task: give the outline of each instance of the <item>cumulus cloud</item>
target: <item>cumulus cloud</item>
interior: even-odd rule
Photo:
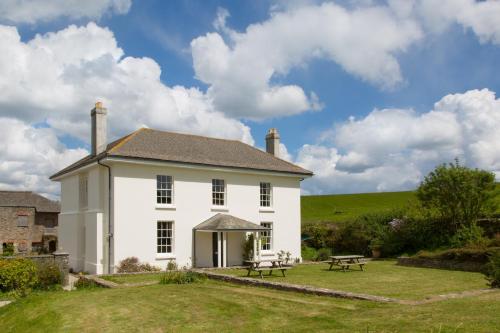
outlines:
[[[72,26],[60,31],[37,36],[26,43],[21,40],[16,28],[12,27],[0,26],[0,42],[4,51],[0,55],[0,88],[3,92],[0,96],[0,111],[3,116],[16,117],[32,123],[44,121],[61,134],[69,134],[87,142],[89,138],[89,112],[94,102],[99,99],[109,108],[110,132],[112,138],[131,132],[141,125],[162,129],[202,134],[225,138],[235,138],[246,142],[253,143],[249,128],[238,121],[229,118],[215,109],[210,98],[198,89],[179,86],[170,87],[163,84],[160,80],[161,69],[155,61],[149,58],[124,57],[122,49],[118,47],[112,32],[93,23],[83,26]]]
[[[0,55],[0,116],[4,121],[2,128],[12,128],[2,133],[2,142],[9,142],[8,147],[0,150],[2,165],[0,169],[0,187],[5,188],[28,188],[55,195],[57,186],[51,184],[46,177],[84,154],[82,150],[65,150],[56,137],[71,136],[88,143],[90,130],[90,110],[97,99],[108,108],[109,140],[130,133],[141,126],[241,140],[250,144],[254,143],[249,127],[237,120],[232,119],[215,109],[210,97],[197,88],[189,88],[181,86],[167,86],[160,81],[161,69],[155,61],[149,58],[125,57],[123,50],[119,48],[112,32],[93,23],[84,26],[72,26],[57,32],[36,36],[30,41],[22,42],[16,27],[0,26],[0,44],[2,51]],[[21,159],[10,153],[19,149],[26,154]],[[35,128],[32,124],[44,123],[51,128]],[[29,140],[33,141],[32,151],[26,150]],[[36,157],[31,164],[28,159],[31,155]]]
[[[359,119],[351,118],[348,122],[339,124],[322,134],[323,142],[311,145],[304,145],[299,151],[296,160],[299,164],[315,172],[316,176],[304,184],[307,191],[312,193],[389,191],[415,188],[426,174],[438,164],[452,161],[457,157],[468,166],[494,171],[500,178],[500,99],[495,98],[495,93],[487,89],[468,91],[464,93],[447,95],[435,104],[433,110],[420,114],[410,109],[392,109],[374,110],[366,117]]]
[[[0,188],[7,190],[22,190],[29,189],[43,194],[55,199],[59,192],[59,184],[50,181],[47,176],[55,170],[59,170],[87,154],[86,149],[68,149],[60,142],[56,135],[54,130],[49,128],[36,128],[17,119],[0,117],[0,125],[2,129],[0,132],[0,140],[3,144],[0,147]]]
[[[83,1],[73,0],[46,0],[42,1],[36,0],[3,0],[0,4],[0,21],[11,23],[26,23],[33,24],[40,21],[45,22],[53,20],[62,17],[73,19],[79,19],[83,18],[98,19],[106,14],[125,14],[130,10],[132,0],[87,0]]]
[[[348,72],[364,80],[385,88],[392,88],[404,80],[395,54],[405,51],[411,44],[422,38],[422,32],[417,23],[409,17],[399,18],[390,6],[364,6],[348,9],[332,3],[324,3],[320,5],[292,6],[281,12],[273,12],[271,17],[266,21],[248,26],[244,32],[238,32],[226,26],[227,11],[219,10],[214,26],[219,30],[194,39],[191,44],[194,67],[197,78],[209,85],[208,93],[214,100],[216,107],[233,116],[256,119],[297,114],[309,110],[319,110],[322,106],[314,92],[306,93],[300,86],[280,84],[279,80],[287,75],[292,68],[306,66],[311,60],[321,58],[336,62]]]

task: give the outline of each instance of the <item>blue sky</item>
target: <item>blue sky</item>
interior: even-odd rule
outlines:
[[[291,1],[166,1],[92,0],[86,9],[79,5],[55,6],[40,10],[28,1],[23,10],[4,5],[0,25],[14,27],[22,40],[2,46],[13,50],[20,45],[47,50],[58,45],[59,53],[93,47],[100,51],[77,59],[57,59],[53,51],[49,52],[50,64],[64,72],[46,84],[54,84],[54,99],[65,99],[64,95],[78,96],[74,111],[65,100],[52,108],[46,100],[28,100],[21,77],[29,76],[24,72],[13,73],[12,94],[0,101],[0,116],[14,126],[22,126],[24,138],[5,137],[22,148],[35,136],[42,136],[55,150],[60,162],[44,162],[48,166],[38,173],[20,157],[3,153],[3,165],[23,165],[23,174],[14,179],[0,175],[0,186],[9,188],[50,187],[45,193],[57,195],[57,189],[42,179],[63,164],[84,154],[88,146],[87,114],[94,100],[101,99],[115,107],[110,118],[110,140],[141,126],[234,138],[262,147],[266,130],[277,126],[285,145],[283,157],[313,170],[318,177],[304,184],[304,193],[336,193],[411,189],[436,165],[458,157],[468,165],[500,173],[500,150],[494,130],[500,123],[500,107],[495,95],[500,89],[500,19],[500,4],[491,1],[477,2],[466,0],[442,2],[442,8],[429,7],[424,1]],[[108,68],[125,66],[125,58],[138,59],[126,67],[127,76],[120,87],[109,88],[117,74]],[[264,104],[265,96],[283,87],[292,89]],[[194,103],[188,109],[196,124],[190,123],[180,105],[187,101]],[[89,82],[102,75],[106,84],[94,90]],[[126,91],[127,82],[143,82],[138,89]],[[156,65],[161,71],[161,87],[155,81]],[[351,19],[351,25],[331,27],[346,18]],[[176,85],[185,96],[181,101],[173,91]],[[162,112],[172,100],[178,109]],[[168,112],[174,112],[179,119],[169,122]],[[316,14],[319,22],[301,21],[302,17],[314,18]],[[148,117],[140,115],[140,107],[148,107]],[[31,68],[44,65],[33,62],[23,65]],[[135,70],[149,75],[137,79]],[[155,98],[155,102],[144,103],[141,99]],[[175,97],[161,95],[165,89]],[[70,40],[81,34],[76,45]],[[196,107],[207,110],[197,115]],[[118,99],[128,101],[127,105],[117,103]],[[358,14],[364,15],[362,20],[355,20]],[[38,91],[34,84],[28,91]],[[143,88],[151,82],[154,88]],[[77,29],[71,33],[70,24]]]

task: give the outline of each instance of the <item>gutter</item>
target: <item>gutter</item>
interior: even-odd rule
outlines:
[[[102,165],[108,169],[108,233],[107,237],[108,245],[108,274],[112,274],[111,256],[112,256],[113,234],[113,228],[111,222],[111,169],[108,165],[101,163],[101,159],[98,159],[97,162],[98,165]]]

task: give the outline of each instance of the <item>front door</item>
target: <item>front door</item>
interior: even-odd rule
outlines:
[[[218,232],[213,232],[212,235],[212,240],[213,258],[213,267],[218,267]]]

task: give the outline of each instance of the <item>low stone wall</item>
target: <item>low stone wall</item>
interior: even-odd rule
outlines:
[[[1,257],[1,259],[7,259],[7,260],[20,258],[24,258],[29,259],[35,262],[35,264],[42,264],[40,265],[46,264],[53,263],[57,265],[63,275],[63,285],[68,285],[69,265],[69,253],[52,253],[54,254],[42,255],[16,256]]]
[[[405,257],[398,257],[398,265],[405,266],[419,267],[430,268],[465,271],[474,272],[481,272],[484,266],[484,263],[472,262],[460,262],[452,260],[430,259],[425,258]]]
[[[274,282],[258,279],[240,277],[216,273],[208,270],[200,269],[192,269],[192,271],[202,274],[204,274],[211,279],[234,283],[253,286],[265,287],[273,289],[298,292],[308,294],[318,295],[342,298],[380,302],[389,303],[398,302],[399,300],[387,297],[363,294],[348,292],[316,287],[279,282]]]

